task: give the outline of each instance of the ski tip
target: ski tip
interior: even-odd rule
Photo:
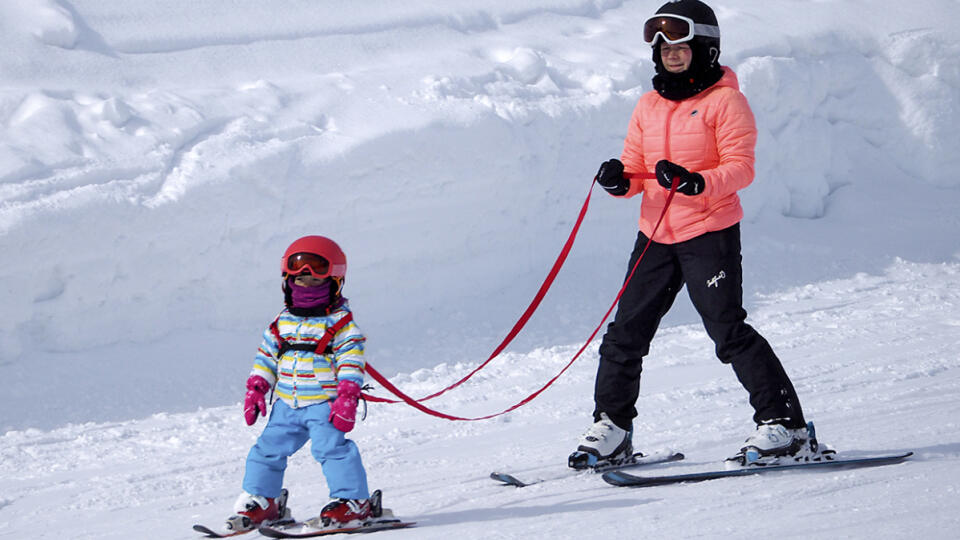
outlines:
[[[632,485],[632,481],[635,477],[627,473],[620,471],[610,471],[602,474],[601,478],[607,483],[614,486],[621,487]]]
[[[496,481],[500,482],[505,486],[524,487],[528,485],[510,474],[495,472],[490,473],[490,478]]]
[[[907,451],[895,457],[893,461],[897,462],[901,462],[915,455],[913,451]]]
[[[258,529],[260,535],[270,538],[282,538],[283,534],[268,527],[262,527]]]
[[[225,538],[248,532],[250,531],[247,530],[236,532],[221,533],[201,524],[196,524],[192,527],[194,531],[203,534],[207,538]]]

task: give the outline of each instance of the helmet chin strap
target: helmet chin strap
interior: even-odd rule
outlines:
[[[331,277],[330,280],[336,285],[335,289],[331,291],[334,298],[340,297],[341,292],[343,288],[345,277]]]

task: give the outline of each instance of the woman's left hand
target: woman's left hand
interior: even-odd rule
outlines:
[[[655,171],[658,183],[667,190],[671,189],[671,184],[675,177],[679,182],[677,187],[677,191],[685,195],[690,196],[699,195],[704,191],[705,183],[703,176],[698,173],[691,172],[681,166],[667,160],[659,160],[655,167]]]

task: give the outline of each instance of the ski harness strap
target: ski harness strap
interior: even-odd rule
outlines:
[[[353,320],[352,312],[347,312],[347,314],[325,330],[324,334],[316,344],[312,343],[295,343],[291,344],[280,335],[278,324],[279,316],[270,324],[269,329],[271,333],[278,342],[278,348],[277,357],[278,361],[289,350],[313,352],[319,355],[328,355],[333,353],[332,342],[336,334]]]
[[[295,343],[291,344],[280,335],[278,324],[279,316],[270,324],[269,329],[271,333],[278,342],[278,351],[276,357],[278,361],[289,350],[312,352],[319,355],[328,355],[333,354],[332,342],[337,333],[353,321],[353,313],[348,311],[347,314],[325,330],[324,334],[316,344],[310,343]],[[361,420],[365,419],[367,412],[366,399],[367,395],[361,393],[361,399],[364,404],[364,408]],[[367,389],[370,387],[364,386],[363,389]]]

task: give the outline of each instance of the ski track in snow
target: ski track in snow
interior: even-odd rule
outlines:
[[[904,464],[870,469],[776,474],[679,486],[631,489],[609,487],[596,476],[584,474],[521,489],[500,487],[486,478],[492,470],[521,473],[527,478],[562,473],[566,456],[590,416],[595,346],[553,387],[525,407],[495,420],[462,423],[432,418],[403,405],[370,405],[369,417],[351,434],[360,446],[372,485],[385,491],[385,504],[420,527],[391,533],[391,538],[508,538],[739,537],[761,535],[893,538],[949,538],[960,520],[942,506],[960,489],[960,401],[960,323],[960,264],[918,264],[899,261],[882,275],[866,275],[768,294],[751,320],[773,344],[793,377],[809,419],[816,421],[820,440],[850,455],[912,450],[917,454]],[[77,424],[49,431],[11,431],[0,437],[0,528],[9,538],[131,538],[146,530],[145,538],[192,538],[191,522],[215,523],[227,514],[239,490],[244,458],[261,427],[245,428],[238,405],[122,422]],[[731,371],[712,358],[708,339],[697,325],[663,329],[646,364],[635,443],[642,450],[673,448],[687,453],[685,462],[651,467],[645,471],[687,472],[717,467],[751,428],[749,406]],[[578,347],[573,345],[501,357],[461,387],[429,403],[439,410],[474,416],[500,410],[521,399],[559,370]],[[290,460],[286,481],[295,515],[304,518],[318,511],[327,499],[321,469],[305,449]],[[414,396],[438,390],[473,367],[459,364],[397,376],[393,381]]]

